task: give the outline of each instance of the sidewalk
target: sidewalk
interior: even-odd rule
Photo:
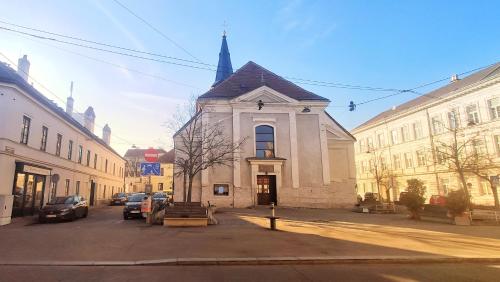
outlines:
[[[197,264],[206,263],[219,264],[223,261],[243,261],[247,264],[265,260],[267,264],[290,261],[320,262],[337,260],[354,261],[379,259],[409,261],[477,261],[481,260],[498,261],[500,257],[500,226],[457,226],[407,220],[403,215],[382,215],[358,214],[343,210],[277,209],[277,215],[281,217],[278,223],[279,231],[269,231],[266,217],[269,209],[239,209],[221,210],[216,214],[221,224],[204,228],[168,228],[160,226],[149,226],[139,220],[122,221],[120,207],[106,207],[94,210],[87,219],[58,224],[32,224],[25,219],[17,220],[11,225],[0,227],[0,248],[2,252],[0,263],[81,263],[85,264],[102,263],[142,264],[146,261],[153,263],[171,263],[178,264],[190,262]]]

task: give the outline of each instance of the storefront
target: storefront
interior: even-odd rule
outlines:
[[[13,189],[13,202],[12,217],[31,215],[37,212],[39,208],[43,205],[45,190],[45,184],[47,180],[47,176],[51,174],[51,169],[23,162],[16,162],[16,166]]]

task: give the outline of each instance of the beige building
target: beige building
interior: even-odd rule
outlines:
[[[273,203],[282,206],[327,208],[352,206],[356,199],[355,191],[354,138],[325,111],[331,101],[301,88],[253,62],[249,62],[233,73],[225,35],[220,54],[216,81],[210,90],[198,98],[197,104],[202,120],[202,127],[217,123],[222,125],[227,138],[235,142],[245,139],[243,146],[235,156],[237,160],[229,166],[216,166],[203,171],[194,178],[192,201],[199,201],[205,205],[209,202],[220,207],[248,207]],[[183,201],[183,178],[179,175],[174,182],[174,201]],[[186,127],[173,135],[177,158],[181,148],[181,136],[185,133]],[[174,171],[180,171],[177,166]]]
[[[127,160],[125,177],[126,191],[129,192],[142,192],[146,191],[146,185],[151,184],[152,192],[164,192],[171,193],[173,190],[173,173],[174,151],[173,149],[167,152],[163,149],[156,149],[159,154],[158,162],[160,163],[160,175],[145,176],[141,176],[140,163],[145,162],[144,154],[146,149],[133,148],[128,150],[123,157]]]
[[[102,139],[94,134],[95,113],[90,106],[83,115],[83,124],[73,117],[73,98],[69,97],[66,112],[28,83],[29,63],[25,55],[20,61],[19,65],[22,69],[17,72],[0,62],[0,225],[9,223],[12,216],[31,215],[47,202],[54,197],[72,194],[79,194],[88,200],[91,206],[106,203],[114,192],[123,191],[123,183],[125,161],[109,145],[111,134],[109,126],[105,126]]]
[[[382,163],[393,173],[395,181],[390,189],[391,200],[398,199],[400,192],[405,190],[406,179],[415,178],[423,180],[427,189],[427,200],[432,195],[445,195],[451,189],[461,188],[457,175],[449,171],[439,160],[435,146],[451,137],[450,128],[457,127],[462,136],[478,136],[474,146],[493,157],[498,168],[492,175],[500,174],[500,62],[490,67],[463,78],[453,76],[447,85],[389,110],[383,112],[359,126],[352,131],[357,140],[355,148],[356,153],[357,183],[358,194],[362,195],[366,192],[379,192],[374,174],[377,163]],[[489,183],[472,175],[467,175],[467,183],[470,188],[473,202],[481,204],[493,204],[493,197]],[[381,187],[381,193],[385,198],[385,189]]]

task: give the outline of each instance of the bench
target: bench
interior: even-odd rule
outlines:
[[[202,207],[200,202],[176,202],[171,206],[167,207],[165,211],[164,224],[165,226],[176,227],[201,226],[207,226],[208,222],[208,215],[206,207]]]

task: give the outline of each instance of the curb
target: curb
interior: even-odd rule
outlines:
[[[309,264],[418,264],[441,263],[500,263],[500,257],[443,257],[429,256],[409,257],[387,256],[326,256],[324,257],[260,257],[238,258],[175,258],[151,260],[123,261],[30,261],[24,262],[8,261],[0,262],[0,266],[195,266],[218,265],[286,265]]]

